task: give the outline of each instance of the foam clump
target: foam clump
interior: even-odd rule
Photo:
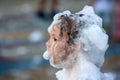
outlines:
[[[105,48],[109,46],[107,46],[108,44],[108,36],[103,32],[102,32],[101,28],[97,25],[93,25],[90,27],[85,29],[83,32],[85,35],[85,36],[89,37],[88,38],[91,42],[91,44],[93,44],[98,48],[101,50],[107,49]]]
[[[61,13],[56,14],[54,17],[54,21],[60,19],[58,18],[62,15],[67,15],[67,16],[71,15],[71,12],[68,10],[65,11]]]
[[[67,10],[61,13],[56,14],[53,19],[53,21],[49,28],[48,27],[48,32],[50,32],[54,25],[60,22],[59,17],[60,19],[60,16],[64,15],[68,16],[72,14],[71,13],[69,10]]]
[[[86,6],[82,9],[84,10],[80,10],[82,11],[75,13],[78,14],[83,14],[84,16],[77,19],[79,19],[86,22],[89,26],[89,24],[93,25],[94,24],[100,26],[98,27],[102,27],[102,19],[98,16],[95,14],[93,7],[89,6]]]
[[[99,16],[95,14],[94,9],[90,6],[85,6],[82,10],[78,12],[73,14],[69,11],[65,11],[61,13],[56,14],[52,23],[48,29],[49,35],[50,33],[50,38],[48,42],[47,43],[47,49],[43,56],[44,56],[45,59],[49,59],[52,66],[56,68],[62,68],[62,70],[58,71],[56,74],[57,79],[60,80],[114,80],[114,76],[112,74],[108,73],[102,73],[100,70],[100,69],[103,65],[104,61],[104,56],[107,49],[109,45],[108,44],[108,35],[102,29],[102,20]],[[57,38],[55,35],[56,34],[61,33],[62,29],[64,33],[61,39],[57,34]],[[69,44],[69,40],[68,38],[69,36],[71,41],[72,40],[71,44]],[[74,36],[76,37],[71,37],[73,36],[73,32],[75,33]],[[63,14],[63,18],[59,18],[62,16]],[[65,21],[65,23],[64,23],[61,21]],[[59,27],[59,23],[61,23],[61,24]],[[67,27],[68,28],[63,28],[63,27]],[[67,30],[67,29],[69,29],[71,30]],[[72,24],[70,25],[67,24]],[[57,30],[56,32],[54,31]],[[71,25],[72,27],[70,27]],[[71,29],[69,28],[73,28]],[[54,32],[55,34],[53,34]],[[62,48],[61,46],[62,44]],[[65,25],[66,24],[68,25]],[[60,30],[60,33],[59,32]],[[70,32],[67,32],[68,31]]]
[[[43,57],[44,59],[49,60],[50,59],[50,55],[48,51],[45,51]]]

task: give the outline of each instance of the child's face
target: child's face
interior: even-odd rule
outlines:
[[[68,60],[68,56],[71,54],[75,54],[79,52],[81,50],[79,49],[78,48],[79,44],[75,42],[73,41],[75,40],[71,40],[70,36],[73,36],[73,33],[69,32],[68,31],[67,29],[69,28],[65,27],[67,25],[62,26],[65,28],[62,29],[62,33],[61,31],[61,27],[62,23],[61,22],[59,23],[54,25],[50,33],[49,33],[50,35],[50,39],[48,40],[46,44],[47,48],[47,49],[50,53],[50,55],[52,59],[52,63],[55,65],[67,60]]]

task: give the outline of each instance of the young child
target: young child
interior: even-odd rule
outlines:
[[[114,80],[114,78],[111,74],[107,73],[102,73],[100,70],[100,69],[104,62],[104,56],[105,52],[108,47],[108,35],[107,35],[102,27],[102,19],[94,13],[94,12],[93,8],[89,6],[85,6],[82,11],[79,12],[72,15],[70,11],[64,11],[63,13],[59,13],[54,16],[54,20],[48,29],[49,35],[50,33],[50,38],[46,44],[47,48],[47,49],[43,56],[45,59],[49,59],[52,66],[58,68],[62,68],[62,70],[57,72],[56,75],[57,79],[60,80]]]

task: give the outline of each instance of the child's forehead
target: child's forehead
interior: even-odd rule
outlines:
[[[55,25],[54,25],[51,30],[49,34],[54,35],[59,35],[60,33],[60,28],[61,24],[60,23]]]

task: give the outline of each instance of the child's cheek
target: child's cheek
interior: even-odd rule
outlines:
[[[57,42],[57,44],[56,42],[52,49],[52,53],[54,62],[54,64],[56,64],[66,59],[67,58],[67,54],[65,49],[66,45],[66,44],[61,42]]]

